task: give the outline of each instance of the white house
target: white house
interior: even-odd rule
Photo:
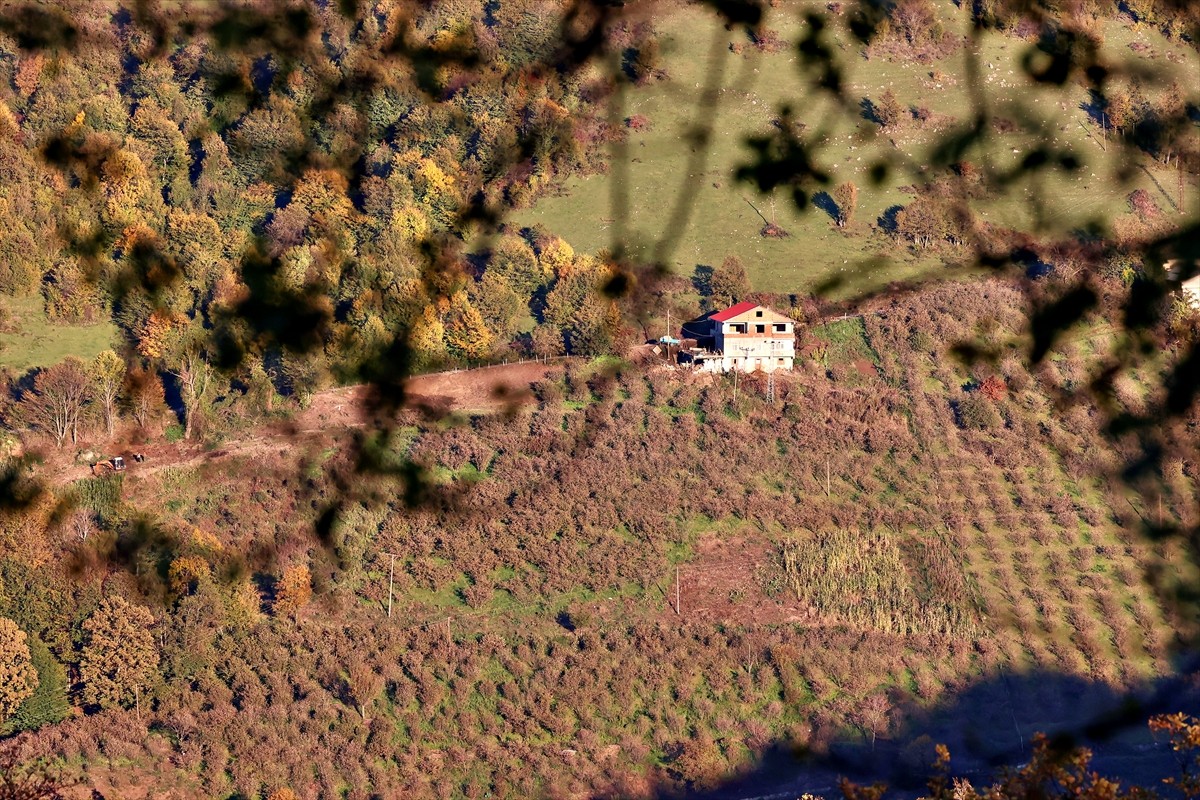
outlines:
[[[1165,262],[1164,267],[1169,280],[1180,280],[1180,290],[1183,301],[1193,309],[1200,310],[1200,259],[1193,262],[1192,275],[1181,281],[1185,274],[1182,261],[1177,259]]]
[[[1181,283],[1181,291],[1184,302],[1193,309],[1200,310],[1200,273]]]
[[[692,360],[705,371],[722,372],[738,371],[749,372],[760,370],[766,372],[793,368],[795,353],[795,321],[761,305],[750,302],[741,302],[685,326],[684,335],[691,333],[704,343],[707,352],[695,356]]]

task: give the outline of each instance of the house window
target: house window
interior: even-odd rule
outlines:
[[[742,334],[746,333],[746,324],[742,323],[730,324],[730,328],[729,332],[738,334]]]
[[[761,324],[755,325],[756,333],[761,334],[765,333],[765,325]]]
[[[774,325],[774,331],[777,333],[787,333],[787,325],[783,323],[778,323]]]
[[[763,316],[763,312],[761,310],[757,310],[759,311],[756,311],[756,316],[757,318],[761,318]]]

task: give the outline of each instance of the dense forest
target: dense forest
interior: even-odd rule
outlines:
[[[908,257],[990,269],[965,280],[931,280],[837,303],[809,292],[761,293],[754,265],[729,255],[682,275],[666,271],[674,226],[688,223],[688,197],[664,206],[664,240],[646,250],[623,241],[586,253],[546,226],[512,224],[510,216],[583,176],[607,173],[649,119],[626,103],[672,79],[659,51],[659,18],[691,5],[585,4],[538,0],[432,3],[385,1],[311,4],[0,3],[0,330],[113,331],[112,339],[19,363],[9,339],[0,353],[0,796],[18,782],[114,797],[646,797],[715,789],[782,751],[823,759],[876,753],[918,784],[949,754],[974,776],[997,763],[1024,764],[994,791],[1013,796],[1088,765],[1079,752],[1066,767],[1027,742],[1144,696],[1171,695],[1118,719],[1148,751],[1151,713],[1200,709],[1182,681],[1196,638],[1200,501],[1200,318],[1175,292],[1196,252],[1197,86],[1140,75],[1103,55],[1104,25],[1132,26],[1194,50],[1200,32],[1196,6],[1172,2],[966,3],[700,3],[727,26],[721,53],[796,51],[801,74],[830,105],[866,122],[888,154],[870,174],[907,173],[906,201],[868,222],[855,215],[875,189],[818,163],[823,132],[784,109],[724,177],[827,217],[838,233]],[[1153,190],[1122,191],[1104,226],[1068,230],[1031,225],[996,222],[975,206],[1015,183],[1080,168],[1073,154],[1038,140],[1009,173],[979,148],[1031,122],[984,114],[957,127],[894,95],[850,96],[837,59],[932,65],[931,82],[983,32],[1031,47],[1027,71],[1037,86],[1089,88],[1097,150],[1135,154]],[[776,378],[700,376],[641,343],[664,326],[748,298],[798,319],[796,372]],[[406,401],[414,373],[540,358],[533,380],[460,407]],[[1200,731],[1186,716],[1154,716],[1150,727],[1186,754]],[[930,134],[929,164],[901,164],[902,132]],[[763,20],[785,13],[804,18],[805,39],[787,43]],[[123,472],[92,467],[118,450],[151,454]],[[764,241],[790,235],[750,201]],[[932,797],[973,797],[970,789],[933,779]]]
[[[65,9],[27,20],[29,25],[70,22],[71,45],[24,50],[18,33],[0,44],[4,197],[0,290],[9,295],[40,293],[48,317],[64,325],[110,317],[121,330],[122,357],[163,373],[194,375],[218,364],[246,386],[273,380],[282,391],[353,379],[403,331],[413,365],[486,359],[505,352],[533,312],[548,326],[536,342],[544,352],[602,352],[611,346],[612,314],[592,290],[605,279],[605,265],[541,231],[501,232],[474,258],[465,253],[497,206],[518,205],[566,172],[602,169],[602,144],[616,134],[597,111],[607,89],[598,75],[540,70],[553,53],[566,9],[553,3],[443,4],[427,8],[383,3],[355,22],[331,7],[296,8],[293,14],[248,6],[224,21],[196,19],[221,9],[194,5],[153,18],[178,38],[164,43],[142,18],[113,4],[80,3],[68,19]],[[632,52],[647,30],[630,25],[616,35]],[[189,418],[207,405],[185,390]],[[457,64],[464,39],[472,45],[471,67]],[[207,22],[216,26],[206,37],[183,32]],[[247,333],[246,319],[267,329]]]

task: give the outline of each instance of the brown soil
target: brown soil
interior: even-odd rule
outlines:
[[[447,403],[449,411],[492,413],[510,411],[534,402],[530,389],[532,384],[562,370],[563,361],[550,364],[531,362],[496,366],[477,369],[420,376],[410,379],[406,389],[414,404],[423,403],[433,405]]]
[[[96,452],[127,455],[127,477],[149,475],[174,466],[212,462],[231,457],[265,457],[295,454],[296,449],[321,444],[326,438],[324,434],[373,424],[375,404],[370,386],[352,386],[315,393],[310,406],[287,421],[266,423],[251,429],[237,439],[224,442],[215,450],[196,442],[167,442],[160,438],[135,445],[131,436],[115,444],[94,444],[89,448]],[[513,413],[534,402],[530,385],[562,370],[562,363],[528,362],[412,377],[405,385],[404,406],[435,415],[455,412],[476,414]],[[89,449],[82,442],[79,448],[42,447],[43,463],[38,469],[39,476],[54,483],[66,483],[92,475],[90,467],[72,462],[75,449]],[[134,462],[130,456],[136,451],[147,456],[144,463]]]
[[[721,537],[714,535],[701,541],[694,559],[680,568],[680,614],[685,620],[749,624],[810,623],[816,620],[811,610],[802,605],[791,592],[785,589],[772,598],[764,592],[762,574],[772,566],[775,547],[770,541],[754,536]],[[674,586],[674,575],[668,593],[665,614],[674,617]]]
[[[852,363],[856,370],[865,377],[876,377],[878,374],[878,369],[872,362],[866,359],[857,359]]]

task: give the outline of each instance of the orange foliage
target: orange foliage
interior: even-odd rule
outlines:
[[[286,568],[277,586],[274,607],[277,614],[284,615],[295,615],[308,604],[312,594],[310,569],[305,565],[301,564]]]

